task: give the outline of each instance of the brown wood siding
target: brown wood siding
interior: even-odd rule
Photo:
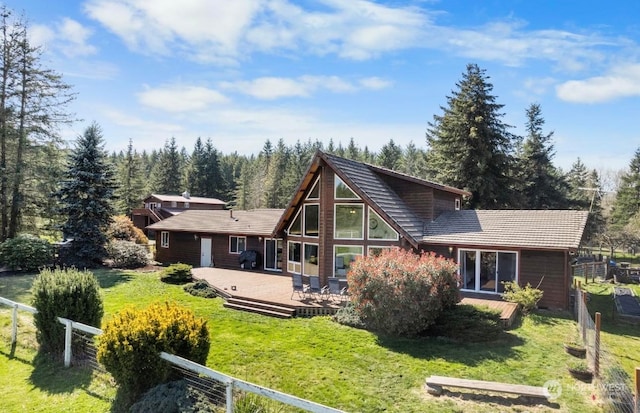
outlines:
[[[461,195],[452,194],[448,192],[438,190],[434,190],[434,219],[438,217],[442,212],[455,210],[455,199],[461,199]]]
[[[544,292],[542,300],[538,303],[541,308],[562,309],[566,309],[568,305],[568,291],[566,285],[566,277],[567,259],[563,251],[525,251],[521,251],[520,260],[520,275],[519,284],[523,286],[529,283],[535,287],[539,284],[542,277],[545,276],[540,288]]]
[[[224,205],[220,204],[205,204],[193,203],[189,202],[189,208],[187,209],[200,210],[220,210],[224,209]],[[178,208],[184,208],[184,203],[178,203]]]
[[[434,220],[434,192],[433,188],[426,187],[422,185],[406,181],[387,175],[380,175],[381,179],[390,186],[415,214],[421,218],[428,220]]]

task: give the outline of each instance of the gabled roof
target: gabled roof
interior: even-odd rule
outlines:
[[[250,235],[270,236],[283,211],[282,209],[257,209],[248,211],[240,210],[187,210],[179,214],[153,224],[146,228],[157,231],[191,232],[196,233],[218,233],[227,234]]]
[[[469,192],[428,181],[365,163],[355,161],[318,151],[315,156],[296,192],[277,226],[276,231],[281,230],[284,224],[291,218],[296,207],[301,201],[307,187],[312,184],[312,177],[318,169],[322,160],[333,169],[336,174],[360,197],[369,204],[403,236],[416,247],[423,235],[424,226],[423,219],[417,216],[388,184],[382,179],[381,175],[386,175],[417,184],[453,193],[458,195],[471,196]]]
[[[155,194],[151,194],[149,197],[145,198],[145,201],[152,197],[156,198],[162,202],[186,202],[196,204],[224,205],[228,204],[226,202],[215,198],[195,197],[185,197],[181,195],[169,195]]]
[[[493,247],[501,247],[572,250],[579,247],[587,220],[588,211],[564,210],[462,210],[446,212],[442,214],[433,222],[426,224],[425,234],[421,242],[430,244],[467,245]]]

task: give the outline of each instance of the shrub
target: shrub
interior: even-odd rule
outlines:
[[[357,311],[368,328],[385,334],[397,336],[415,336],[423,332],[433,324],[443,309],[452,308],[459,299],[457,267],[453,261],[429,253],[417,254],[397,248],[383,252],[378,256],[361,257],[352,264],[348,277],[350,297]]]
[[[121,240],[134,242],[137,244],[148,244],[148,239],[140,229],[134,226],[134,225],[130,218],[124,215],[120,215],[114,217],[107,231],[107,238],[111,240]]]
[[[52,264],[54,252],[52,245],[47,240],[41,239],[33,235],[22,235],[7,240],[0,245],[0,263],[14,270],[19,269],[23,271],[34,271],[38,269]]]
[[[64,349],[64,326],[58,322],[57,317],[62,317],[93,326],[99,327],[104,312],[102,299],[99,293],[99,285],[94,275],[90,272],[73,269],[58,269],[52,270],[46,269],[41,271],[32,284],[33,305],[38,311],[34,316],[34,320],[37,331],[37,339],[41,351],[60,354]]]
[[[141,399],[131,406],[129,413],[163,412],[161,413],[186,413],[213,412],[216,407],[202,392],[196,390],[189,386],[185,380],[178,380],[156,386],[145,393]],[[224,389],[218,389],[223,393]],[[210,391],[214,389],[206,389]]]
[[[427,332],[428,335],[438,337],[444,337],[457,342],[476,342],[491,341],[497,339],[503,331],[500,320],[501,310],[494,310],[484,307],[477,307],[470,305],[457,305],[443,312]]]
[[[145,391],[167,380],[170,376],[171,368],[160,356],[160,352],[164,351],[202,364],[206,362],[210,344],[208,331],[205,320],[196,317],[191,310],[167,303],[165,304],[154,304],[144,309],[138,310],[131,308],[124,309],[107,322],[99,339],[97,355],[98,360],[113,377],[130,400],[134,400]]]
[[[146,266],[150,260],[148,250],[143,246],[129,241],[117,240],[113,240],[107,244],[107,250],[108,256],[112,261],[112,266],[120,268],[137,268]]]
[[[503,300],[519,304],[522,310],[523,314],[527,314],[534,310],[537,306],[537,304],[543,296],[543,291],[537,288],[532,287],[528,282],[523,289],[517,282],[514,281],[510,282],[504,282],[504,289]]]
[[[218,295],[214,289],[205,281],[200,280],[194,283],[189,284],[184,286],[184,290],[190,294],[194,296],[205,298],[216,298]]]
[[[340,324],[356,328],[364,328],[366,327],[361,318],[354,305],[349,302],[343,307],[339,309],[333,317],[334,321]]]
[[[181,263],[177,263],[169,266],[162,271],[161,280],[165,282],[180,284],[190,282],[192,279],[192,266],[187,264]]]

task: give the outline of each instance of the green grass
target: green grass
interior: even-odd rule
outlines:
[[[504,411],[601,411],[589,398],[595,388],[572,380],[564,367],[571,357],[563,351],[562,344],[575,331],[575,324],[567,315],[546,312],[536,313],[525,318],[514,328],[494,341],[479,343],[455,343],[439,338],[407,339],[383,338],[369,332],[338,325],[327,317],[301,318],[282,320],[223,308],[221,299],[208,299],[190,296],[180,286],[161,283],[157,273],[146,274],[133,272],[97,271],[104,296],[106,319],[128,304],[141,307],[157,301],[173,301],[189,307],[198,315],[207,319],[212,343],[207,363],[208,367],[239,378],[350,412],[412,412],[423,411],[446,412],[469,411],[485,412]],[[35,351],[33,346],[24,346],[22,337],[14,355],[8,347],[8,322],[6,317],[0,317],[3,331],[0,337],[0,371],[17,371],[16,375],[1,375],[0,392],[11,395],[8,405],[3,398],[3,411],[24,411],[22,403],[35,399],[25,410],[49,412],[72,411],[108,411],[114,390],[104,388],[104,380],[55,366],[43,368],[33,366]],[[542,386],[547,380],[559,380],[564,390],[556,406],[510,404],[510,398],[474,396],[466,392],[454,392],[452,397],[435,397],[427,395],[423,388],[425,378],[432,374]],[[33,276],[19,276],[7,280],[0,277],[0,296],[29,303],[29,290]],[[53,392],[49,381],[65,383]],[[58,398],[64,401],[66,407],[52,402]]]

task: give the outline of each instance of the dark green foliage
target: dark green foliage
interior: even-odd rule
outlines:
[[[53,263],[53,247],[48,241],[32,235],[21,235],[15,238],[7,240],[0,245],[0,263],[14,270],[33,271]]]
[[[133,148],[132,140],[130,138],[126,155],[124,155],[121,161],[116,163],[118,172],[117,177],[119,185],[115,193],[117,200],[117,213],[127,216],[131,214],[132,209],[139,207],[141,201],[146,194],[146,175],[144,172],[144,166],[142,158]]]
[[[437,320],[428,330],[426,334],[430,336],[439,337],[443,337],[460,343],[491,341],[498,339],[503,330],[500,319],[501,312],[497,310],[460,304],[441,313]]]
[[[343,307],[339,309],[333,317],[334,321],[340,324],[356,328],[365,328],[366,326],[362,320],[359,313],[353,304],[349,302]]]
[[[185,291],[194,296],[205,298],[216,298],[218,295],[214,289],[205,281],[200,280],[193,283],[188,284],[183,287]]]
[[[533,287],[528,283],[522,288],[516,281],[504,283],[504,290],[503,299],[506,301],[515,303],[519,305],[523,313],[527,314],[536,309],[538,302],[543,298],[543,291]]]
[[[178,284],[190,282],[192,279],[192,266],[187,264],[181,263],[177,263],[169,266],[163,270],[161,276],[161,280],[165,282],[174,283]]]
[[[111,266],[118,268],[138,268],[146,266],[150,262],[149,252],[145,246],[137,244],[133,242],[120,240],[112,240],[107,245],[107,249],[108,257],[111,261]]]
[[[61,205],[61,212],[66,218],[66,222],[62,227],[65,237],[73,240],[65,257],[64,265],[81,268],[98,266],[106,256],[105,246],[107,239],[105,235],[113,214],[114,174],[103,147],[103,140],[100,128],[97,124],[92,124],[76,142],[76,146],[69,157],[65,178],[57,195]]]
[[[445,184],[470,191],[473,195],[469,202],[469,207],[487,209],[504,208],[514,205],[514,180],[511,175],[514,162],[514,146],[515,137],[509,132],[510,126],[502,122],[502,105],[495,103],[496,97],[491,94],[493,87],[483,69],[474,64],[469,64],[461,80],[456,84],[457,88],[447,100],[448,106],[442,108],[444,112],[441,116],[435,114],[427,132],[427,141],[429,148],[427,165],[433,178]]]
[[[388,169],[395,170],[399,169],[401,167],[402,155],[402,149],[394,143],[393,139],[392,139],[382,147],[380,152],[378,156],[378,164],[383,167]]]
[[[196,141],[190,160],[190,167],[186,185],[193,196],[197,196],[222,199],[225,200],[227,196],[227,184],[222,172],[220,162],[220,154],[213,145],[211,139],[207,139],[206,144],[204,145],[199,137]]]
[[[174,304],[154,304],[142,310],[126,308],[109,320],[104,327],[104,333],[99,337],[97,357],[120,386],[121,390],[127,395],[126,400],[134,401],[143,393],[153,387],[168,380],[172,370],[169,364],[160,358],[160,352],[165,352],[185,358],[200,364],[205,364],[210,345],[208,329],[205,320],[196,317],[192,311]]]
[[[620,231],[640,209],[640,148],[638,148],[635,153],[633,158],[630,163],[628,170],[622,177],[611,213],[611,225]]]
[[[153,192],[161,194],[180,194],[183,192],[182,175],[184,161],[178,149],[175,138],[173,137],[165,143],[164,148],[155,164],[153,176],[154,177],[153,188]]]
[[[103,303],[99,292],[100,288],[97,280],[91,272],[68,269],[63,270],[59,269],[51,270],[46,269],[41,271],[32,284],[33,300],[33,306],[39,311],[34,316],[34,320],[37,331],[37,339],[40,346],[40,350],[47,353],[60,354],[64,348],[64,326],[58,322],[57,317],[61,317],[99,328],[103,314]]]
[[[216,406],[208,400],[204,393],[196,390],[192,387],[184,380],[178,380],[156,386],[144,394],[141,399],[132,405],[129,411],[131,413],[190,413],[211,412],[215,411]],[[213,389],[207,389],[208,393]],[[224,388],[219,390],[223,392]]]

